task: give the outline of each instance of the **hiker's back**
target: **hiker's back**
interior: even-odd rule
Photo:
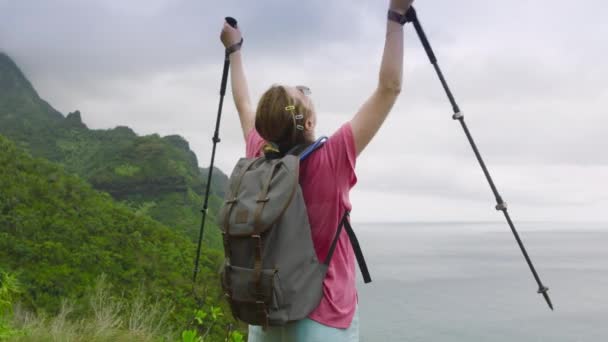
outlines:
[[[349,190],[357,182],[354,170],[356,155],[351,127],[348,122],[334,133],[323,146],[308,157],[300,166],[300,183],[308,213],[308,217],[312,233],[312,239],[318,260],[323,261],[327,255],[341,218],[345,211],[350,211]],[[326,325],[345,328],[349,326],[356,309],[357,297],[355,285],[355,260],[351,245],[347,234],[341,234],[323,283],[323,296],[318,306],[308,317]],[[247,137],[247,157],[260,156],[262,147],[266,142],[253,129]]]

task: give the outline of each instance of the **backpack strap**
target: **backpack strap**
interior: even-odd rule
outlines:
[[[371,283],[371,277],[366,264],[362,251],[357,238],[350,224],[349,219],[349,211],[346,211],[343,216],[341,220],[336,233],[324,262],[328,267],[336,247],[343,225],[345,228],[352,246],[363,278],[365,283]]]
[[[323,146],[323,144],[329,139],[325,136],[323,136],[318,139],[312,144],[310,145],[303,151],[299,154],[300,158],[300,162],[304,160],[311,154],[319,148]]]
[[[285,155],[292,155],[299,156],[301,162],[309,156],[315,151],[321,147],[329,139],[325,136],[323,136],[319,138],[312,144],[303,144],[297,145],[290,149]]]

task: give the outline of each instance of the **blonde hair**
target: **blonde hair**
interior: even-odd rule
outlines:
[[[260,136],[269,143],[275,145],[279,149],[281,153],[285,153],[294,146],[308,142],[304,130],[305,122],[311,118],[311,112],[299,98],[291,96],[286,88],[280,85],[273,85],[262,95],[258,103],[255,119],[255,127]],[[268,146],[264,146],[266,151]]]

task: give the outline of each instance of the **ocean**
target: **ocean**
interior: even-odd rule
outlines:
[[[374,282],[365,285],[359,277],[360,341],[421,341],[572,342],[608,342],[608,223],[515,223],[526,248],[544,285],[548,287],[555,311],[550,310],[541,295],[536,293],[538,287],[506,222],[486,223],[415,223],[392,224],[354,224]]]

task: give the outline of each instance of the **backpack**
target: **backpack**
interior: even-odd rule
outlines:
[[[299,165],[301,157],[305,157],[321,146],[327,138],[322,138],[310,146],[299,146],[284,155],[273,158],[267,156],[255,158],[243,158],[239,160],[230,177],[224,203],[218,217],[223,237],[225,260],[220,272],[222,288],[228,300],[234,317],[251,325],[267,326],[278,326],[307,317],[318,305],[323,295],[323,281],[343,226],[345,227],[356,255],[365,283],[370,283],[371,279],[356,237],[348,220],[348,211],[343,215],[326,259],[321,263],[317,258],[311,235],[311,230],[299,180]]]

